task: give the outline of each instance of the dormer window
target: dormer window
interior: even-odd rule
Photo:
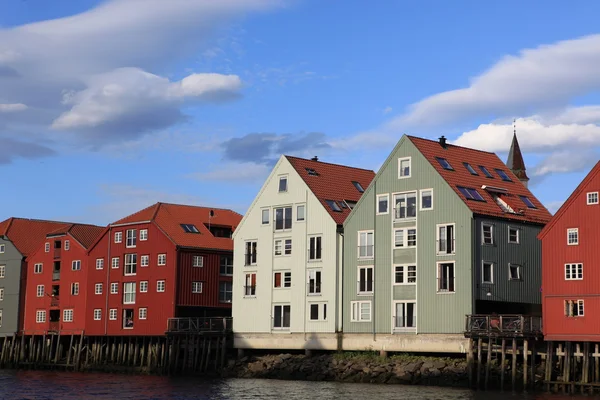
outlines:
[[[443,168],[447,170],[454,170],[453,168],[448,161],[444,158],[440,157],[436,157],[436,159],[438,162],[442,167]]]
[[[356,181],[352,181],[352,183],[357,190],[361,193],[364,193],[364,189],[360,183]]]
[[[464,195],[466,199],[470,200],[481,201],[485,202],[484,198],[482,197],[476,189],[472,188],[468,188],[460,186],[457,186],[458,190]]]
[[[469,163],[465,162],[463,164],[467,170],[468,170],[470,174],[474,175],[478,175],[478,174],[475,170]]]
[[[337,212],[341,212],[342,210],[339,205],[335,201],[331,200],[325,200],[325,201],[333,211]]]
[[[493,175],[491,174],[487,168],[481,165],[478,166],[481,171],[487,178],[492,178],[493,180]]]
[[[287,192],[288,188],[287,181],[287,176],[280,176],[279,179],[279,192]]]
[[[309,168],[305,168],[308,174],[309,175],[313,176],[317,176],[319,175],[316,171],[315,169]]]
[[[512,182],[512,181],[508,175],[501,169],[495,169],[496,172],[503,181]]]
[[[185,232],[188,233],[200,233],[199,231],[194,224],[180,224],[180,225]]]
[[[521,195],[519,197],[528,208],[536,209],[537,208],[527,196]]]

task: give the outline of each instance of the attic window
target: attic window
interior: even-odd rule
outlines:
[[[458,190],[464,195],[466,199],[485,202],[484,198],[482,197],[476,189],[472,188],[468,188],[460,186],[457,186]]]
[[[339,212],[343,211],[342,210],[339,205],[335,201],[331,200],[325,200],[325,201],[333,211]]]
[[[454,170],[453,168],[448,161],[444,158],[440,157],[436,157],[436,159],[438,162],[442,167],[443,168],[447,170]]]
[[[463,164],[468,171],[473,175],[478,175],[478,174],[475,170],[469,163],[465,162]]]
[[[348,208],[347,204],[343,201],[340,201],[338,202],[341,207],[341,208],[346,209]]]
[[[487,168],[481,165],[479,165],[479,168],[487,178],[492,178],[493,180],[493,176],[487,169]]]
[[[355,206],[357,202],[355,201],[348,200],[344,200],[344,203],[351,209],[353,209]]]
[[[528,197],[523,195],[519,195],[520,198],[523,202],[528,208],[536,209],[537,208],[531,201]]]
[[[186,233],[200,233],[196,226],[192,224],[181,224],[181,226]]]
[[[364,193],[364,189],[360,183],[356,181],[352,181],[352,183],[355,187],[360,193]]]
[[[503,170],[499,169],[495,169],[496,172],[500,177],[503,181],[513,182],[512,181],[510,178]]]
[[[315,169],[309,168],[305,168],[308,174],[309,175],[313,176],[317,176],[319,175]]]

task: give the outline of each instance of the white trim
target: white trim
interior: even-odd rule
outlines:
[[[595,205],[599,204],[600,200],[598,191],[594,192],[587,192],[586,195],[586,204],[589,205]],[[595,195],[596,202],[590,202],[590,195]]]
[[[417,268],[416,263],[407,263],[403,264],[392,264],[392,286],[413,286],[417,284],[418,276]],[[415,282],[408,282],[408,267],[415,267]],[[396,268],[402,267],[403,277],[403,282],[400,283],[396,282]]]
[[[446,223],[436,224],[436,241],[435,245],[436,251],[436,255],[441,256],[456,255],[456,222],[451,223]],[[439,245],[440,243],[440,227],[447,227],[452,225],[452,251],[449,253],[440,251]],[[447,250],[448,244],[446,244],[446,252]]]
[[[495,229],[494,224],[485,222],[481,222],[481,243],[482,245],[491,246],[495,245],[496,242],[494,237]],[[485,240],[484,227],[490,227],[491,241],[491,243],[485,243]]]
[[[307,309],[308,319],[306,319],[310,322],[324,322],[328,320],[327,317],[323,317],[326,312],[325,311],[326,308],[328,303],[320,301],[316,302],[311,301],[309,302],[308,303],[308,311]],[[318,318],[316,319],[312,319],[311,316],[311,309],[313,305],[317,306]]]
[[[511,226],[509,225],[507,229],[508,229],[508,235],[507,240],[509,244],[520,244],[521,234],[521,229],[517,227]],[[517,237],[516,241],[511,241],[510,236],[511,238],[511,230],[515,230],[517,235]]]
[[[65,322],[73,322],[73,317],[74,313],[73,309],[63,309],[63,316],[62,321]],[[67,318],[67,315],[70,315],[70,318]]]
[[[372,230],[362,230],[357,232],[357,258],[360,259],[373,259],[374,257],[375,243],[374,230],[370,229]],[[360,238],[362,233],[367,234],[367,242],[368,244],[368,233],[372,234],[373,241],[372,248],[372,255],[366,255],[361,257],[360,254],[361,244]],[[370,245],[366,244],[363,246],[365,247]],[[364,252],[368,254],[368,251]]]
[[[411,227],[394,228],[392,234],[392,249],[405,249],[416,248],[418,244],[418,232],[416,226],[409,226]],[[396,245],[396,234],[399,230],[403,232],[402,239],[402,245]],[[415,234],[414,245],[409,245],[409,230],[414,230]]]
[[[393,300],[392,305],[392,332],[405,332],[416,333],[418,322],[417,303],[416,298],[412,300]],[[406,304],[410,303],[414,304],[414,310],[413,310],[415,322],[413,327],[396,327],[395,322],[396,324],[396,304]],[[405,310],[406,312],[406,305]]]
[[[278,176],[278,182],[277,180],[278,186],[277,185],[278,190],[278,193],[287,193],[289,190],[289,174],[281,174],[279,175]],[[286,180],[286,185],[285,190],[280,190],[281,186],[281,182],[283,178],[284,179]]]
[[[148,229],[140,229],[140,235],[139,240],[142,241],[147,241],[148,239]],[[145,234],[145,236],[142,235],[143,231]]]
[[[513,263],[508,263],[508,280],[511,281],[522,281],[522,266],[521,264]],[[512,278],[511,275],[511,266],[513,266],[513,265],[518,267],[517,269],[517,273],[518,277],[516,278]]]
[[[292,271],[290,270],[274,270],[272,274],[272,288],[275,290],[287,290],[291,289],[292,281]],[[277,287],[276,285],[275,287],[275,275],[277,274],[281,274],[281,286]],[[285,275],[289,273],[290,279],[290,286],[285,286]]]
[[[445,260],[436,262],[436,275],[435,286],[436,294],[443,295],[455,294],[457,292],[456,277],[456,264],[455,260]],[[446,290],[448,291],[439,290],[439,278],[440,280],[439,273],[441,264],[453,264],[453,286],[454,290],[452,291]]]
[[[156,285],[156,292],[159,293],[164,293],[166,290],[166,281],[164,280],[157,280]],[[159,290],[160,283],[162,283],[162,290]]]
[[[261,208],[261,226],[269,226],[271,223],[271,211],[270,207],[266,207],[268,208]],[[267,214],[267,221],[265,224],[264,219],[264,215],[265,211]]]
[[[321,267],[315,268],[307,269],[307,276],[306,274],[307,283],[306,281],[307,287],[306,292],[307,296],[311,297],[320,296],[322,295],[323,279],[323,271]],[[310,292],[310,286],[311,274],[314,274],[315,285],[315,291],[317,288],[317,282],[320,284],[318,286],[318,291]],[[317,273],[320,275],[320,279],[317,281]]]
[[[147,318],[147,308],[145,307],[140,307],[138,310],[138,320],[146,320]],[[142,312],[143,310],[143,314]]]
[[[372,318],[372,304],[371,300],[360,300],[358,301],[351,301],[350,304],[350,311],[351,315],[350,318],[351,322],[371,322]],[[361,319],[361,304],[369,304],[369,318],[367,319]],[[355,316],[354,310],[355,304],[357,308],[356,317]]]
[[[112,228],[115,227],[123,227],[131,225],[146,224],[152,222],[151,220],[147,220],[145,221],[141,221],[124,223],[120,224],[112,224],[108,226]]]
[[[385,215],[389,214],[390,206],[389,192],[384,194],[378,194],[376,197],[376,215]],[[386,211],[384,212],[380,212],[379,208],[379,204],[380,198],[385,198],[386,202]]]
[[[481,267],[481,283],[484,284],[494,284],[494,262],[482,260]],[[489,264],[491,266],[490,271],[490,276],[491,280],[489,281],[485,281],[484,278],[484,266],[485,264]]]
[[[69,240],[65,240],[63,244],[64,248],[65,251],[69,251],[70,249],[70,242]]]
[[[0,254],[5,253],[5,244],[0,244]]]
[[[304,203],[299,203],[301,204],[296,204],[296,217],[295,221],[298,222],[302,222],[306,221],[306,204]],[[303,219],[298,219],[298,210],[301,206],[302,207],[304,211],[303,212],[304,214]]]
[[[291,329],[292,323],[292,307],[291,303],[282,303],[278,302],[273,304],[271,310],[272,314],[271,329],[274,331],[288,331]],[[275,318],[275,307],[281,307],[281,318],[282,326],[280,327],[276,327],[274,326]],[[289,326],[283,326],[284,314],[284,306],[288,306],[290,310]]]
[[[419,211],[429,211],[434,209],[434,190],[433,188],[429,188],[427,189],[423,189],[419,190]],[[431,193],[431,207],[429,208],[423,208],[422,204],[423,192],[427,192],[428,191],[432,192]]]
[[[117,320],[117,310],[116,308],[113,308],[109,309],[109,320]]]
[[[125,245],[126,243],[126,248],[136,248],[137,242],[137,232],[138,230],[134,228],[130,229],[127,229],[126,232],[126,238]],[[130,238],[129,235],[130,232],[133,232],[133,236]],[[129,244],[130,239],[131,239],[132,245]]]
[[[567,228],[567,245],[571,246],[578,245],[579,243],[579,235],[578,228]],[[577,241],[572,243],[569,242],[569,233],[570,233],[572,232],[576,233],[577,239]]]
[[[418,201],[419,203],[419,190],[412,190],[410,191],[396,192],[391,194],[391,199],[392,201],[391,208],[393,211],[392,218],[393,222],[406,222],[416,220],[418,212],[417,214],[419,206]],[[397,211],[396,206],[397,202],[395,197],[404,195],[406,200],[406,210],[408,215],[408,195],[414,195],[415,199],[415,216],[400,218],[396,218]]]
[[[582,262],[580,263],[565,263],[565,280],[583,280],[583,264]],[[581,264],[581,278],[578,277],[578,268]],[[572,277],[568,278],[567,277],[567,269],[570,269],[569,274]]]
[[[358,265],[357,268],[357,285],[356,292],[358,296],[372,296],[374,292],[375,286],[375,274],[374,265]],[[370,291],[360,291],[360,273],[361,269],[371,269],[372,271],[372,290]],[[365,286],[367,286],[367,281],[365,281]],[[365,277],[366,279],[366,275],[365,273]]]
[[[114,233],[114,243],[122,243],[122,231],[119,231]],[[118,237],[118,241],[117,239]]]
[[[409,157],[402,157],[398,158],[397,163],[397,171],[398,179],[403,179],[410,178],[412,175],[412,163],[410,155]],[[409,163],[409,174],[407,175],[401,175],[401,162],[404,161],[408,161]]]

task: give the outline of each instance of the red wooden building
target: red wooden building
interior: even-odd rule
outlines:
[[[600,184],[600,161],[581,183],[540,233],[538,237],[542,242],[542,281],[543,327],[546,340],[559,341],[600,341],[600,284],[600,269],[597,264],[600,257],[600,206],[599,202]]]
[[[88,248],[93,244],[103,231],[104,227],[80,224],[66,224],[48,233],[45,240],[40,242],[35,251],[28,257],[27,270],[28,279],[25,292],[24,323],[23,331],[27,334],[42,334],[59,331],[73,333],[80,333],[84,330],[87,317],[86,312],[86,291],[87,277],[90,267],[87,255]]]
[[[90,267],[87,284],[87,310],[86,335],[163,335],[167,329],[168,318],[180,317],[230,316],[233,266],[233,243],[231,235],[243,216],[230,210],[171,204],[158,203],[109,225],[88,253],[90,260]]]

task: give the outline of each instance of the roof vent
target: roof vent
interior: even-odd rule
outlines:
[[[313,156],[315,157],[311,158],[311,161],[319,161],[318,158],[318,156]]]
[[[442,135],[439,139],[439,143],[443,148],[447,148],[447,145],[445,136]]]

